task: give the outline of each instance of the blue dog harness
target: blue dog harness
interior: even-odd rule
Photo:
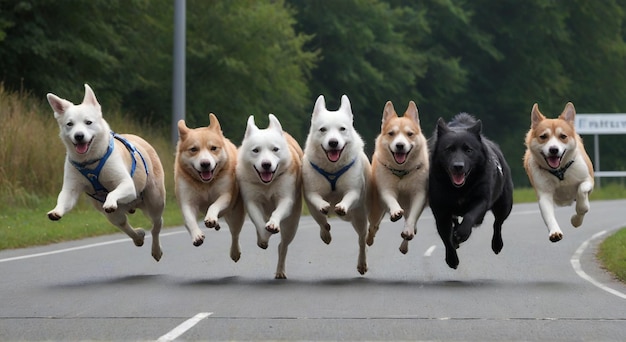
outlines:
[[[94,189],[94,194],[87,194],[91,197],[100,202],[104,203],[105,199],[109,192],[100,182],[98,179],[101,171],[108,158],[109,158],[114,148],[114,139],[116,139],[123,143],[131,155],[132,163],[130,172],[130,176],[133,177],[136,169],[136,163],[135,153],[137,153],[143,162],[146,175],[149,175],[149,172],[146,161],[140,151],[136,149],[136,147],[126,139],[119,135],[111,131],[111,137],[107,151],[101,159],[80,163],[69,160],[72,164],[91,184]],[[95,163],[97,161],[99,161],[98,165],[93,169],[86,168],[85,166]]]
[[[325,177],[329,182],[331,186],[331,190],[334,191],[336,190],[336,185],[337,181],[341,175],[342,175],[352,167],[356,160],[356,158],[352,160],[353,161],[336,172],[332,173],[328,172],[311,162],[310,163],[313,168],[319,173]]]

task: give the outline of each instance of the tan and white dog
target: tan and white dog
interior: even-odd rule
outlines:
[[[576,202],[575,213],[571,218],[571,224],[575,227],[579,227],[583,222],[584,215],[589,211],[589,195],[592,191],[594,186],[594,173],[591,161],[586,152],[581,138],[575,131],[575,109],[572,103],[567,103],[563,111],[557,119],[548,119],[538,110],[538,105],[534,104],[531,113],[531,127],[526,136],[525,143],[527,148],[524,157],[524,166],[530,181],[536,192],[542,217],[549,231],[549,238],[553,243],[562,239],[563,235],[555,217],[554,210],[555,206],[568,206]]]
[[[360,274],[365,274],[367,270],[366,249],[368,192],[371,185],[371,168],[368,157],[364,154],[364,142],[353,126],[353,115],[348,97],[342,95],[340,108],[336,111],[327,110],[324,97],[320,95],[316,102],[312,113],[311,124],[304,151],[303,168],[304,197],[311,214],[320,227],[320,237],[328,245],[331,241],[330,227],[327,216],[332,210],[342,219],[350,222],[358,235],[359,252],[358,256],[357,269]]]
[[[59,220],[76,205],[80,194],[84,192],[91,196],[94,206],[105,214],[108,220],[129,236],[137,246],[143,246],[145,231],[140,228],[133,228],[128,222],[126,212],[133,213],[138,207],[152,222],[152,255],[155,260],[159,261],[163,253],[160,245],[159,234],[163,224],[162,215],[165,205],[164,171],[156,151],[144,140],[138,136],[127,134],[120,135],[114,134],[102,114],[101,108],[91,88],[85,83],[85,95],[81,104],[76,105],[51,93],[47,94],[47,99],[53,110],[60,129],[60,137],[66,147],[63,185],[58,197],[56,207],[47,214],[50,220]]]
[[[399,250],[405,255],[408,251],[408,243],[415,235],[417,222],[427,202],[429,163],[427,141],[421,130],[417,108],[414,102],[410,101],[407,109],[402,117],[398,116],[392,103],[388,101],[384,108],[380,135],[376,139],[375,150],[372,159],[372,175],[373,183],[371,207],[369,213],[369,225],[367,244],[372,245],[385,211],[389,210],[390,219],[394,222],[400,220],[404,215],[405,219],[404,229],[401,234],[403,240]]]
[[[240,147],[236,173],[247,213],[256,228],[257,236],[257,244],[261,249],[266,249],[271,235],[280,233],[281,241],[278,247],[278,262],[275,275],[275,279],[286,279],[285,262],[289,245],[295,236],[302,210],[302,177],[301,172],[303,152],[296,140],[282,129],[280,122],[273,114],[269,114],[269,126],[265,129],[259,129],[254,122],[254,117],[250,116],[248,120],[244,138]]]
[[[231,234],[230,258],[237,263],[241,254],[239,242],[239,237],[245,217],[245,212],[235,175],[237,159],[237,148],[231,141],[224,137],[219,121],[214,114],[209,113],[209,126],[192,129],[188,128],[183,120],[178,121],[179,137],[175,162],[175,188],[177,200],[183,215],[186,227],[191,237],[194,246],[200,246],[204,242],[205,236],[198,226],[197,219],[199,215],[204,215],[204,223],[207,228],[221,229],[218,220],[222,216],[227,223]]]

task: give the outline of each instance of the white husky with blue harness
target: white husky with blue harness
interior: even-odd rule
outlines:
[[[47,94],[47,98],[54,111],[54,115],[59,125],[61,139],[66,147],[66,158],[64,172],[63,187],[58,197],[56,207],[47,214],[51,220],[59,220],[75,206],[81,193],[85,193],[92,197],[95,207],[104,213],[109,221],[127,234],[137,246],[143,246],[145,231],[140,228],[134,229],[128,222],[126,213],[132,213],[139,207],[152,222],[152,255],[158,262],[162,255],[159,236],[162,225],[162,215],[165,204],[165,192],[163,168],[155,150],[142,138],[132,135],[118,135],[112,132],[108,124],[102,116],[101,107],[90,87],[85,84],[85,96],[81,105],[76,105],[51,93]]]

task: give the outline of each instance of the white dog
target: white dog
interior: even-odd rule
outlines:
[[[324,98],[321,94],[315,104],[312,115],[310,129],[305,146],[302,171],[304,188],[304,197],[312,216],[320,226],[320,237],[327,244],[331,243],[330,225],[326,217],[332,209],[340,218],[351,222],[358,235],[359,251],[357,269],[360,274],[367,272],[366,249],[367,221],[367,201],[371,172],[369,161],[364,152],[364,143],[362,139],[353,127],[353,115],[348,97],[342,95],[340,108],[336,111],[327,111]]]
[[[134,135],[118,135],[113,133],[102,115],[101,108],[91,88],[85,83],[85,95],[83,101],[79,106],[50,93],[46,95],[60,128],[60,137],[66,147],[63,187],[58,196],[56,207],[47,214],[50,219],[55,221],[60,219],[75,206],[80,194],[84,192],[91,196],[95,207],[104,213],[108,220],[128,235],[134,242],[136,246],[143,246],[145,231],[140,228],[135,229],[128,223],[126,212],[132,213],[139,207],[152,221],[152,255],[158,262],[163,255],[158,237],[163,224],[162,215],[165,205],[165,191],[163,167],[155,150],[143,139]]]
[[[279,121],[273,114],[269,114],[269,126],[265,129],[259,129],[255,124],[253,115],[249,117],[244,138],[238,152],[238,158],[236,173],[245,207],[257,231],[257,245],[261,248],[266,249],[271,235],[281,232],[281,241],[278,247],[279,258],[275,275],[275,279],[286,279],[285,263],[288,246],[295,236],[302,210],[302,180],[301,169],[303,152],[296,140],[283,130]]]
[[[584,216],[589,210],[589,195],[592,191],[594,186],[594,174],[591,161],[586,152],[581,138],[575,131],[575,109],[572,103],[567,103],[563,111],[557,119],[548,119],[538,110],[538,105],[534,104],[531,113],[531,127],[526,136],[525,142],[527,149],[524,156],[524,166],[530,181],[536,192],[542,217],[549,231],[549,238],[553,243],[562,239],[563,234],[555,217],[554,206],[568,206],[576,202],[575,214],[571,217],[571,224],[575,227],[582,225]]]

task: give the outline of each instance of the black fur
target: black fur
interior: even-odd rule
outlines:
[[[495,217],[492,250],[497,254],[501,251],[503,244],[501,233],[502,224],[511,212],[513,201],[513,185],[510,169],[499,147],[481,134],[482,126],[481,121],[466,113],[457,114],[447,125],[441,117],[438,121],[435,132],[429,140],[430,162],[429,187],[429,203],[435,219],[438,232],[446,248],[446,262],[450,268],[456,269],[459,263],[456,251],[460,244],[468,239],[473,227],[481,225],[487,211],[491,210]]]

